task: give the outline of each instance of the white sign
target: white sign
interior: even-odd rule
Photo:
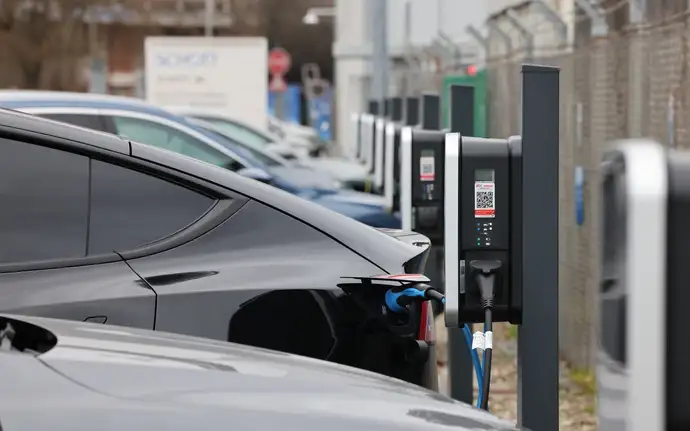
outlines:
[[[495,183],[491,181],[475,181],[475,207],[474,212],[475,218],[495,218]]]
[[[258,37],[169,37],[147,37],[145,43],[146,100],[158,106],[183,107],[193,107],[238,119],[265,129],[268,119],[268,83],[266,78],[268,47],[266,39]]]

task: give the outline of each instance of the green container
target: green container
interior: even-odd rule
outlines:
[[[473,86],[475,90],[474,98],[475,102],[474,111],[474,131],[476,137],[487,137],[486,112],[486,71],[482,70],[477,72],[475,76],[463,75],[451,75],[445,76],[443,82],[441,123],[443,128],[449,128],[450,102],[450,89],[452,85],[458,85]]]

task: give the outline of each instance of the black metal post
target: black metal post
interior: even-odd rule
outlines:
[[[559,413],[558,266],[559,143],[559,69],[555,67],[528,65],[522,65],[522,136],[523,172],[523,248],[522,252],[523,284],[523,304],[522,323],[518,330],[518,424],[534,431],[550,431],[559,429]]]
[[[391,100],[391,117],[390,117],[393,122],[401,122],[403,119],[403,97],[393,97]]]
[[[407,97],[405,100],[404,119],[404,123],[409,126],[414,126],[420,124],[420,99],[416,97]]]
[[[448,333],[448,347],[450,379],[450,392],[452,398],[469,403],[473,402],[473,366],[471,358],[470,349],[460,329],[450,329]],[[452,86],[450,97],[450,131],[459,133],[463,136],[474,136],[474,88],[466,86]]]
[[[421,123],[422,129],[429,130],[440,130],[441,124],[441,116],[440,111],[441,105],[440,96],[433,94],[424,94],[422,97],[422,103],[421,112],[422,116]]]
[[[450,88],[450,103],[449,122],[451,131],[459,133],[463,136],[475,136],[474,119],[474,110],[475,98],[474,87],[462,85],[452,85]]]
[[[368,113],[374,115],[378,115],[379,111],[378,106],[379,106],[379,102],[375,100],[369,100],[368,103]]]

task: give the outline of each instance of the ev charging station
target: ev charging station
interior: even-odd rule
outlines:
[[[558,388],[559,384],[558,335],[558,269],[559,69],[545,66],[522,65],[522,135],[499,139],[490,139],[464,136],[458,123],[467,119],[457,114],[449,132],[438,131],[439,125],[430,130],[401,129],[401,190],[400,203],[403,227],[429,236],[433,245],[442,246],[444,251],[445,319],[447,327],[464,333],[480,385],[480,407],[487,408],[490,389],[490,367],[493,348],[492,322],[508,322],[518,325],[518,424],[534,431],[550,431],[558,429]],[[423,95],[422,122],[440,120],[440,99],[434,112],[434,97]],[[469,324],[484,323],[484,330],[471,334]],[[483,351],[483,365],[479,367],[478,349]],[[451,376],[457,371],[451,363]]]
[[[351,113],[351,121],[352,135],[354,138],[354,145],[351,150],[350,157],[354,160],[360,160],[360,156],[362,152],[361,120],[362,114],[358,113]]]
[[[400,165],[400,131],[403,126],[408,126],[417,127],[419,122],[419,98],[414,97],[394,98],[393,111],[393,116],[394,122],[387,124],[385,132],[384,179],[384,195],[386,199],[387,207],[396,212],[400,210],[399,199]]]
[[[388,142],[389,138],[388,136],[391,130],[403,120],[403,101],[402,97],[393,97],[387,100],[390,107],[390,112],[389,121],[382,119],[377,119],[376,126],[376,153],[375,158],[376,164],[374,168],[374,189],[383,193],[387,200],[387,204],[388,208],[393,208],[393,202],[389,197],[391,184],[392,180],[390,180],[388,172],[392,166],[392,159],[388,159],[388,146],[393,144]]]
[[[359,124],[358,128],[359,132],[357,135],[359,141],[357,144],[357,148],[359,148],[358,160],[362,162],[368,172],[373,172],[375,152],[374,146],[375,132],[375,126],[376,120],[379,110],[379,103],[371,99],[368,103],[368,112],[364,114],[359,114]]]
[[[597,376],[599,429],[603,431],[680,430],[690,429],[690,416],[688,388],[690,381],[690,345],[683,334],[690,324],[690,289],[690,267],[687,261],[690,250],[688,219],[690,215],[690,153],[666,149],[659,143],[643,139],[618,141],[604,156],[602,168],[602,232],[601,279],[599,292],[600,324]]]

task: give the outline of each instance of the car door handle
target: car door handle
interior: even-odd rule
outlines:
[[[84,322],[98,323],[102,324],[106,323],[107,319],[107,316],[92,316],[84,319]]]

